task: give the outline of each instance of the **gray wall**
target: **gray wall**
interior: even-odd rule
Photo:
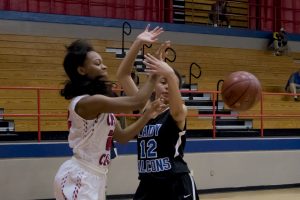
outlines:
[[[62,37],[85,38],[90,39],[121,40],[121,28],[107,27],[102,27],[82,25],[51,23],[39,22],[7,20],[0,20],[0,34],[9,34],[32,35]],[[171,40],[172,43],[190,45],[210,46],[221,47],[235,48],[256,49],[265,49],[268,42],[268,40],[263,38],[259,38],[241,37],[221,35],[201,34],[182,32],[170,32],[166,31],[160,38],[160,41]],[[300,42],[290,41],[289,44],[290,51],[300,52]],[[132,41],[143,29],[133,29],[130,36],[126,37],[126,41]]]
[[[300,151],[258,151],[256,152],[239,152],[197,153],[190,153],[185,155],[185,158],[193,172],[198,189],[233,188],[238,187],[280,185],[300,183]],[[1,185],[0,189],[1,199],[10,200],[45,199],[48,198],[53,198],[53,181],[55,174],[59,167],[67,158],[30,158],[26,159],[0,159],[0,179]],[[138,182],[137,176],[136,155],[118,156],[112,161],[108,179],[108,195],[132,194],[135,192]]]

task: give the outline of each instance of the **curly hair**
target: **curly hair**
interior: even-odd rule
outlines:
[[[88,52],[94,51],[94,49],[91,44],[90,44],[85,40],[80,39],[73,42],[70,46],[66,46],[67,53],[66,53],[63,64],[66,73],[69,78],[66,82],[64,88],[60,92],[61,96],[62,96],[66,99],[71,99],[77,96],[86,94],[91,95],[100,94],[108,96],[112,96],[111,82],[107,81],[100,80],[101,77],[97,77],[92,80],[85,75],[79,74],[77,70],[79,66],[83,66]]]

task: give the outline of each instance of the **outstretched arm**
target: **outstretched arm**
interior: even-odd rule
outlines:
[[[156,42],[158,37],[163,31],[163,29],[159,27],[154,28],[153,30],[149,30],[149,24],[144,31],[140,34],[137,37],[130,48],[129,52],[127,53],[125,57],[122,61],[118,69],[117,74],[117,78],[118,80],[121,84],[125,92],[128,96],[131,96],[137,93],[138,89],[131,77],[131,74],[132,68],[134,64],[135,59],[139,51],[143,44],[148,43],[152,43]]]
[[[101,113],[106,113],[111,112],[116,113],[133,111],[138,109],[142,109],[148,100],[154,88],[158,75],[150,75],[147,82],[143,86],[134,96],[112,97],[101,95],[97,95],[87,96],[83,98],[77,103],[76,107],[76,111],[79,115],[85,119],[92,119],[96,117]]]

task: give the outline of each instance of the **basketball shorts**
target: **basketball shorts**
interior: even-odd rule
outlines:
[[[106,175],[85,167],[72,158],[63,163],[59,169],[55,177],[54,184],[54,190],[55,198],[58,200],[72,199],[73,200],[105,200],[106,181],[107,179]]]
[[[179,174],[171,178],[165,179],[153,179],[155,178],[147,179],[142,179],[140,182],[136,192],[134,196],[133,200],[199,200],[195,183],[192,176],[188,173],[182,173],[184,174]]]

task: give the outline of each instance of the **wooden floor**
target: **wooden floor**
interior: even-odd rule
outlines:
[[[300,188],[289,188],[287,189],[277,189],[259,190],[251,191],[231,192],[218,193],[204,194],[200,194],[200,200],[300,200]],[[115,199],[122,200],[130,200],[133,198],[107,198],[107,200],[117,200]]]
[[[200,195],[200,200],[300,200],[300,188],[291,188],[287,189],[283,189],[265,190],[250,191],[236,192],[214,193],[212,194],[204,194]]]

